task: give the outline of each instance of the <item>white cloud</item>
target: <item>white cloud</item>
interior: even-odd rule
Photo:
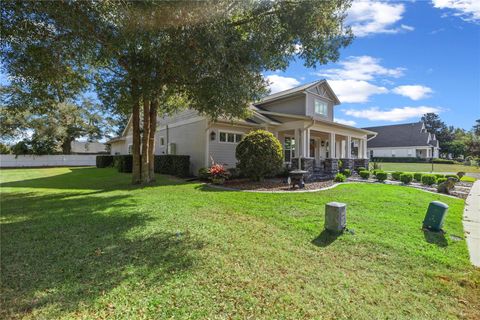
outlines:
[[[275,93],[281,91],[286,90],[299,85],[300,83],[297,79],[289,77],[287,77],[276,75],[268,75],[270,76],[266,76],[266,79],[269,83],[269,87],[271,91],[271,93]]]
[[[392,69],[386,68],[380,65],[380,59],[369,56],[351,56],[346,59],[338,63],[343,68],[337,68],[327,69],[323,72],[319,72],[318,75],[331,79],[366,80],[371,80],[376,76],[386,76],[396,78],[403,76],[404,68],[394,68]]]
[[[407,25],[403,24],[401,24],[401,28],[408,31],[412,31],[416,29],[412,26]]]
[[[374,85],[366,81],[360,80],[329,80],[328,82],[342,103],[358,103],[367,102],[370,96],[376,94],[380,94],[387,93],[388,89],[384,87]]]
[[[404,5],[399,3],[393,3],[371,0],[357,0],[359,1],[354,1],[347,13],[347,24],[351,26],[354,33],[357,37],[362,37],[377,33],[399,33],[402,29],[394,26],[394,25],[401,20],[405,9]],[[403,28],[405,30],[409,31],[411,30]]]
[[[397,94],[408,97],[413,100],[417,100],[428,97],[433,91],[432,89],[426,86],[418,85],[403,85],[395,88],[392,91]]]
[[[348,120],[340,118],[335,118],[334,121],[335,122],[342,124],[351,126],[355,126],[356,124],[356,122],[352,120]]]
[[[453,16],[460,16],[463,20],[476,23],[480,23],[480,0],[432,0],[432,3],[435,8],[442,9],[449,9],[454,10]]]
[[[417,118],[421,117],[424,113],[437,113],[441,112],[441,109],[437,107],[423,106],[419,106],[417,107],[403,107],[395,108],[387,110],[381,110],[376,107],[360,110],[351,109],[343,110],[346,115],[352,116],[358,118],[362,118],[367,119],[373,121],[384,121],[397,122],[402,121],[413,118]]]

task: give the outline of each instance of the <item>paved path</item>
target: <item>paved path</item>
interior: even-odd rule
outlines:
[[[480,180],[477,180],[473,185],[467,198],[463,217],[463,224],[466,235],[466,239],[470,255],[470,259],[473,265],[480,268]]]

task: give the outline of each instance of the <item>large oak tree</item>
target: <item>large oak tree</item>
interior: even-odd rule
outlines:
[[[33,98],[60,100],[94,84],[103,103],[132,114],[133,138],[133,183],[153,181],[153,155],[157,113],[164,114],[186,107],[193,108],[213,118],[220,116],[241,117],[247,115],[249,103],[264,95],[267,87],[261,73],[270,70],[285,69],[295,57],[302,59],[308,68],[339,59],[339,50],[351,42],[352,34],[349,28],[344,26],[345,12],[350,4],[349,0],[272,1],[268,0],[244,1],[104,1],[6,2],[2,8],[2,59],[7,73],[30,90]]]

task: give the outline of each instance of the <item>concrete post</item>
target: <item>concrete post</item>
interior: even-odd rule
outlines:
[[[335,232],[339,232],[344,230],[346,226],[346,204],[337,202],[331,202],[326,204],[325,209],[325,229]]]

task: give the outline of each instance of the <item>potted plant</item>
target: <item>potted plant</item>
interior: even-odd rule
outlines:
[[[223,165],[214,163],[210,168],[209,171],[211,180],[213,184],[222,185],[225,181],[226,177],[227,179],[228,174],[226,170]]]

